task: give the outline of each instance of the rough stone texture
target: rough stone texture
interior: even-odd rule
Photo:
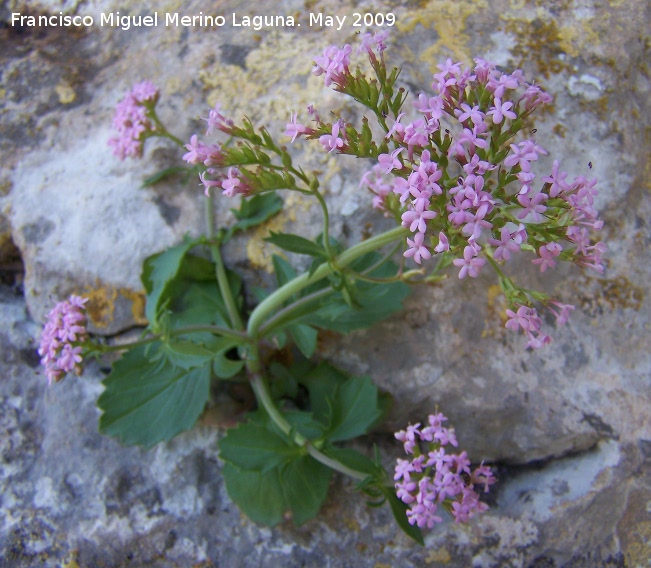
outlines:
[[[20,251],[25,269],[24,302],[2,287],[0,312],[0,566],[191,566],[511,566],[542,567],[647,566],[651,553],[651,486],[649,246],[651,242],[650,141],[649,3],[645,1],[433,1],[373,4],[373,11],[391,8],[400,18],[389,54],[404,66],[403,78],[414,93],[426,87],[439,59],[484,56],[510,68],[520,65],[556,96],[554,107],[537,125],[537,140],[571,173],[598,176],[609,251],[607,271],[601,278],[568,269],[544,279],[525,262],[516,268],[520,280],[578,305],[568,327],[551,331],[555,344],[537,354],[522,351],[522,338],[505,332],[495,282],[489,276],[457,286],[452,280],[413,292],[404,313],[370,331],[322,341],[321,355],[354,372],[367,372],[396,399],[386,431],[423,418],[437,406],[450,417],[472,458],[498,461],[500,483],[492,494],[491,513],[467,527],[445,524],[430,534],[423,550],[399,535],[387,510],[368,510],[347,481],[338,480],[320,518],[301,527],[261,528],[244,519],[225,495],[215,443],[221,432],[205,424],[150,452],[121,447],[96,433],[96,401],[103,372],[92,365],[84,377],[47,389],[36,369],[35,340],[40,322],[54,300],[73,292],[91,295],[94,330],[108,335],[142,322],[142,297],[138,277],[142,258],[202,229],[202,193],[193,183],[168,182],[141,190],[142,179],[170,162],[177,153],[164,143],[149,147],[145,162],[119,162],[105,149],[113,107],[132,83],[145,77],[162,86],[161,115],[182,138],[202,128],[197,118],[218,100],[232,112],[282,128],[290,111],[316,101],[322,110],[343,105],[310,74],[309,57],[331,42],[351,41],[354,30],[278,29],[274,30],[158,28],[126,31],[96,27],[88,30],[0,28],[1,97],[0,250]],[[312,165],[326,172],[335,235],[357,239],[367,223],[378,221],[356,188],[364,164],[332,158],[312,149],[305,154]],[[293,199],[293,208],[265,227],[235,241],[226,253],[228,262],[246,271],[249,284],[263,281],[270,254],[261,241],[269,228],[316,234],[320,213],[303,199]],[[103,0],[96,2],[14,2],[0,7],[5,22],[11,11],[93,14],[114,10],[140,12],[133,4]],[[290,14],[322,11],[350,16],[360,5],[324,0],[309,4],[288,0],[256,13]],[[204,3],[161,2],[158,11],[208,12]],[[375,438],[389,458],[398,454],[389,434]],[[252,8],[221,1],[215,11],[251,13]],[[221,203],[217,222],[228,224],[230,203]]]

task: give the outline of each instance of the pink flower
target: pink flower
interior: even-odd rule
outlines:
[[[293,143],[297,136],[304,134],[309,129],[302,124],[296,122],[297,120],[297,113],[290,113],[290,122],[286,126],[285,135],[291,137],[291,142]]]
[[[208,125],[206,133],[206,136],[211,135],[215,130],[219,130],[228,133],[230,128],[232,125],[232,121],[226,118],[221,112],[221,104],[217,103],[209,112],[208,118],[204,118]]]
[[[548,268],[554,267],[556,263],[554,259],[559,256],[562,250],[562,246],[558,243],[552,242],[540,247],[538,251],[539,257],[540,258],[532,260],[532,263],[540,265],[540,271],[543,272]]]
[[[402,163],[398,157],[404,149],[402,147],[395,150],[390,154],[380,154],[378,157],[378,162],[384,172],[388,174],[395,169],[402,170]]]
[[[459,279],[463,279],[468,275],[471,277],[477,277],[486,260],[478,257],[478,253],[473,246],[466,246],[464,249],[464,254],[463,259],[454,259],[453,264],[459,268],[460,266]]]
[[[575,310],[575,306],[568,304],[564,304],[556,301],[552,301],[549,303],[559,309],[558,311],[549,306],[548,305],[548,309],[555,315],[556,319],[556,323],[561,326],[566,324],[568,320],[571,311]]]
[[[520,244],[513,239],[514,233],[512,234],[508,227],[505,226],[501,228],[500,239],[488,238],[488,244],[498,247],[493,251],[493,258],[498,261],[502,260],[506,261],[510,259],[510,253],[520,250]]]
[[[427,222],[437,217],[437,213],[435,211],[431,211],[424,209],[414,209],[407,210],[402,216],[402,225],[409,228],[410,231],[415,232],[417,231],[423,233],[427,231]]]
[[[339,136],[340,129],[341,127],[339,121],[338,121],[333,125],[331,134],[322,135],[319,139],[319,141],[322,145],[328,152],[332,152],[336,149],[342,148],[345,144],[343,138]]]
[[[332,45],[325,49],[321,57],[316,57],[314,61],[315,64],[312,70],[312,74],[316,76],[324,75],[324,84],[329,87],[333,82],[338,83],[342,81],[344,76],[348,71],[350,60],[349,56],[352,51],[352,47],[347,44],[340,50],[337,46]]]
[[[447,454],[445,448],[451,441],[450,433],[454,430],[442,427],[441,423],[447,419],[440,414],[429,416],[429,426],[420,430],[415,426],[395,434],[396,438],[405,442],[406,453],[415,455],[411,460],[397,459],[394,477],[396,493],[399,499],[409,506],[406,513],[408,522],[421,528],[430,528],[444,520],[436,514],[439,505],[450,511],[456,522],[464,522],[489,508],[480,501],[474,485],[483,485],[484,493],[495,480],[491,469],[483,464],[472,471],[466,451],[455,454]],[[416,455],[413,451],[419,441],[429,447],[425,453]]]
[[[185,161],[191,164],[202,164],[207,157],[207,147],[203,143],[199,141],[197,135],[193,135],[190,140],[189,144],[185,144],[185,148],[189,151],[181,157]]]
[[[113,149],[114,154],[122,160],[128,157],[142,157],[144,139],[156,130],[148,115],[148,107],[153,107],[158,99],[158,91],[151,82],[146,81],[135,85],[132,90],[117,104],[113,121],[113,126],[119,135],[110,139],[108,143]]]
[[[246,193],[247,189],[240,176],[240,171],[235,167],[230,167],[227,174],[227,178],[221,182],[221,186],[223,189],[222,193],[228,197],[233,197],[237,194]]]
[[[500,98],[496,97],[494,100],[494,106],[488,110],[487,115],[491,115],[493,116],[492,120],[494,124],[499,124],[506,118],[512,119],[512,120],[516,118],[516,114],[510,110],[513,106],[513,103],[509,101],[502,103]]]
[[[440,253],[449,251],[449,243],[448,239],[444,233],[443,232],[439,232],[439,242],[436,246],[434,250],[436,251],[434,252]]]
[[[86,340],[86,326],[85,305],[89,299],[71,295],[69,299],[58,303],[51,311],[42,332],[38,353],[42,356],[41,363],[44,367],[49,384],[60,381],[66,373],[72,372],[81,373],[82,351],[81,343]]]
[[[419,264],[421,264],[421,260],[431,258],[431,254],[428,248],[423,244],[425,237],[425,232],[419,232],[414,235],[413,241],[407,237],[407,243],[409,247],[403,254],[404,257],[409,258],[413,257],[414,261]]]

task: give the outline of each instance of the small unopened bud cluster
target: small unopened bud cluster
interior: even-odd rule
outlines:
[[[402,442],[406,453],[412,456],[409,460],[397,459],[394,478],[397,495],[409,507],[407,514],[409,523],[420,528],[430,528],[444,520],[438,514],[439,506],[450,513],[457,522],[464,522],[489,508],[479,500],[479,495],[475,490],[475,486],[482,486],[484,492],[488,492],[489,486],[496,481],[490,468],[482,464],[473,469],[465,451],[457,454],[446,451],[447,446],[458,446],[454,431],[441,425],[448,419],[440,413],[428,417],[428,425],[422,428],[420,423],[416,424],[396,433],[395,437]],[[421,446],[426,447],[426,451],[421,451]]]
[[[86,327],[85,305],[89,299],[72,294],[68,300],[57,303],[49,314],[41,336],[40,346],[38,351],[42,358],[41,363],[44,367],[49,384],[60,381],[66,373],[74,372],[79,375],[82,370],[82,348],[80,344],[84,342],[87,336]]]

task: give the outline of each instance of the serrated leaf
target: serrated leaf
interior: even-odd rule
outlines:
[[[352,377],[326,363],[322,363],[298,379],[308,390],[310,398],[310,406],[315,418],[326,427],[325,437],[331,442],[347,440],[365,433],[383,415],[378,402],[378,390],[369,377]]]
[[[340,384],[343,384],[348,378],[346,374],[326,363],[320,363],[319,365],[298,378],[299,382],[307,388],[309,393],[311,409],[316,419],[327,427],[331,424],[332,405],[337,395],[337,390]]]
[[[306,358],[309,358],[313,355],[316,348],[318,332],[312,327],[302,324],[293,324],[288,329],[297,347]]]
[[[231,233],[240,230],[245,230],[254,226],[260,225],[278,213],[283,207],[283,200],[274,192],[255,195],[247,199],[243,199],[239,210],[231,209],[238,222],[230,229]]]
[[[280,477],[280,471],[277,467],[265,472],[242,470],[229,463],[225,463],[222,473],[226,487],[229,496],[248,517],[255,522],[269,526],[273,526],[283,521],[283,516],[287,506],[283,494],[282,483]]]
[[[105,389],[98,401],[98,406],[104,412],[100,418],[100,431],[105,434],[118,437],[125,445],[139,444],[148,448],[159,442],[171,439],[179,433],[192,427],[203,410],[209,396],[210,368],[206,366],[187,370],[173,365],[164,358],[153,362],[148,359],[146,345],[129,350],[114,364],[112,372],[103,382]]]
[[[304,456],[285,465],[282,470],[282,477],[285,503],[292,515],[292,519],[295,525],[300,526],[317,515],[326,498],[329,485],[333,471],[309,456]]]
[[[327,258],[327,254],[323,247],[314,242],[294,234],[282,233],[276,233],[272,232],[270,236],[264,239],[284,250],[291,252],[313,256]]]
[[[344,296],[343,289],[338,293],[328,296],[322,302],[321,307],[301,319],[301,323],[313,325],[315,327],[346,333],[355,330],[369,327],[402,309],[402,302],[410,292],[409,286],[401,282],[383,283],[377,283],[358,281],[354,285],[346,284]],[[368,268],[372,267],[379,257],[375,252],[358,259],[351,267],[358,272],[363,272]],[[381,278],[394,275],[396,268],[392,263],[387,263],[378,269],[370,272],[369,276]]]
[[[246,424],[241,424],[236,428],[229,429],[227,435],[219,442],[220,458],[241,469],[249,471],[259,471],[263,472],[282,464],[301,455],[301,448],[295,444],[291,443],[287,438],[272,431],[263,425],[250,420]]]
[[[326,497],[332,471],[309,456],[303,456],[281,466],[277,466],[263,472],[240,469],[230,463],[226,463],[223,470],[224,479],[229,496],[247,516],[256,522],[271,526],[281,523],[289,513],[295,525],[300,525],[313,518],[317,515]]]
[[[159,309],[167,297],[167,292],[171,284],[177,275],[184,257],[191,248],[197,244],[193,241],[188,241],[149,257],[144,261],[141,279],[147,294],[147,301],[145,309],[145,314],[151,325],[156,326]]]
[[[352,377],[338,387],[337,394],[332,405],[332,414],[327,437],[331,442],[346,440],[362,435],[380,418],[381,412],[378,406],[377,388],[372,382],[370,378],[366,377]]]
[[[226,462],[223,472],[228,494],[251,520],[269,525],[273,525],[284,520],[289,513],[295,524],[299,525],[316,516],[326,496],[332,471],[315,460],[277,429],[263,409],[248,415],[249,421],[228,433],[220,444],[220,455]],[[300,433],[311,438],[322,431],[320,426],[314,422],[309,412],[293,412],[283,413],[288,422]]]
[[[207,362],[213,358],[214,354],[203,346],[189,340],[179,339],[174,338],[162,343],[162,348],[169,361],[174,365],[187,370],[191,368],[200,367],[204,366]]]
[[[215,338],[211,346],[214,352],[213,367],[213,371],[217,377],[225,379],[231,378],[242,370],[244,366],[244,361],[240,359],[233,359],[228,356],[229,352],[241,344],[237,341],[226,337],[222,338]]]

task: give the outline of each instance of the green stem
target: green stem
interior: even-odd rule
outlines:
[[[333,288],[329,287],[314,292],[295,301],[277,312],[261,325],[258,331],[260,336],[265,336],[269,334],[287,321],[291,320],[296,312],[301,310],[305,306],[336,291]]]
[[[358,258],[383,246],[405,237],[408,233],[407,229],[399,226],[391,230],[358,243],[335,258],[333,262],[321,264],[311,275],[307,272],[295,278],[278,289],[256,307],[250,316],[247,329],[247,335],[253,339],[259,337],[259,331],[267,318],[275,311],[282,307],[285,301],[307,286],[328,276],[338,269],[344,268]]]
[[[325,250],[329,261],[333,261],[333,254],[330,246],[329,227],[329,214],[328,210],[327,205],[323,196],[316,188],[313,193],[319,202],[323,212],[323,241]]]
[[[232,294],[222,257],[219,244],[215,240],[215,230],[213,212],[213,196],[207,196],[205,211],[208,236],[210,242],[209,246],[212,258],[215,265],[215,271],[219,289],[227,310],[231,324],[234,329],[240,330],[244,330],[244,325]]]
[[[150,108],[152,109],[148,109],[147,115],[154,123],[156,127],[152,134],[153,135],[167,138],[171,140],[182,147],[186,146],[184,142],[169,132],[159,118],[154,108]]]

